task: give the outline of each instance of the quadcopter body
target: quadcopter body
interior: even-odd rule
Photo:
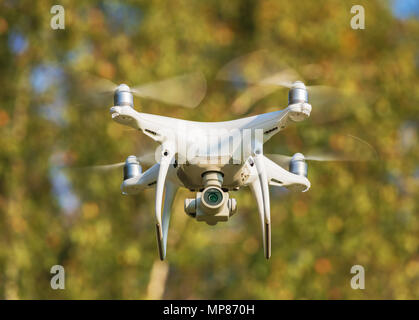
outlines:
[[[301,121],[309,117],[311,110],[305,85],[297,80],[290,88],[288,105],[285,109],[236,120],[220,122],[196,122],[138,112],[134,109],[133,98],[130,88],[123,84],[116,89],[114,95],[114,105],[110,110],[112,120],[140,131],[160,144],[156,154],[156,163],[143,173],[140,162],[135,156],[128,156],[124,168],[124,180],[121,186],[123,194],[136,194],[147,188],[156,188],[155,207],[155,215],[157,238],[160,259],[165,259],[171,207],[177,190],[183,187],[196,193],[196,198],[185,199],[185,211],[188,215],[211,225],[228,220],[237,210],[236,200],[230,197],[230,192],[246,187],[250,188],[257,203],[265,257],[269,259],[271,252],[271,220],[269,186],[282,186],[298,192],[305,192],[311,187],[307,175],[307,166],[303,154],[297,153],[290,159],[288,168],[278,165],[263,154],[263,146],[270,138],[291,123]]]

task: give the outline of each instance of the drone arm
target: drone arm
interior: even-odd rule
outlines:
[[[304,192],[308,190],[311,185],[309,180],[304,176],[294,174],[283,168],[268,158],[264,156],[264,162],[267,173],[267,180],[269,185],[276,186],[280,186],[285,187],[295,192]]]
[[[265,143],[276,134],[287,127],[287,126],[293,122],[298,122],[303,120],[310,116],[311,109],[311,105],[307,103],[295,103],[290,105],[286,108],[281,110],[263,114],[255,116],[243,127],[246,129],[262,129],[263,133],[263,139],[257,139],[261,141],[259,142]]]
[[[134,177],[124,180],[121,186],[121,190],[123,194],[136,194],[143,190],[143,189],[148,188],[154,187],[156,183],[157,178],[159,170],[159,163],[157,163],[138,176]]]
[[[155,115],[140,113],[135,110],[129,106],[114,106],[110,108],[110,112],[114,121],[118,123],[122,124],[141,131],[155,141],[160,143],[164,143],[167,139],[171,139],[174,134],[173,130],[170,130],[170,125],[177,119],[163,117]]]

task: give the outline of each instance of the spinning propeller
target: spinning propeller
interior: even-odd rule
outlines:
[[[297,72],[271,55],[265,50],[260,50],[235,59],[223,67],[217,74],[217,79],[219,80],[232,82],[236,87],[248,86],[241,95],[236,98],[232,105],[232,111],[236,113],[247,113],[254,104],[281,88],[292,88],[295,82],[303,79]],[[309,103],[313,105],[313,109],[319,108],[324,109],[344,99],[342,91],[340,89],[328,86],[318,85],[306,86],[309,96]],[[314,68],[304,68],[309,71]]]
[[[126,161],[122,162],[120,162],[111,164],[101,165],[97,165],[78,167],[67,167],[72,170],[94,171],[109,171],[120,168],[124,167],[126,163]],[[158,162],[158,159],[156,159],[155,152],[150,152],[142,155],[136,156],[134,156],[137,161],[141,164],[144,164],[148,166],[151,166],[157,162]]]
[[[285,168],[288,168],[292,160],[309,161],[333,162],[343,161],[346,162],[356,162],[371,161],[371,159],[367,159],[356,156],[350,157],[352,156],[344,156],[331,153],[332,154],[325,154],[319,153],[303,155],[302,153],[297,153],[292,156],[290,156],[279,154],[267,154],[268,158]]]
[[[155,82],[140,85],[130,88],[124,84],[118,85],[107,79],[89,75],[85,77],[90,96],[92,93],[96,96],[106,96],[108,99],[116,90],[121,88],[128,89],[131,94],[143,98],[150,99],[168,104],[190,108],[194,108],[198,106],[203,99],[206,93],[206,80],[202,73],[198,72],[194,72],[178,76]]]
[[[376,150],[367,142],[358,137],[351,135],[339,137],[345,139],[345,143],[352,145],[352,149],[343,154],[329,152],[327,153],[315,152],[304,155],[301,153],[296,153],[292,156],[277,154],[267,154],[266,156],[284,168],[291,168],[293,163],[301,161],[338,162],[363,162],[376,160],[378,158]]]
[[[119,168],[122,168],[125,164],[127,162],[123,161],[125,162],[113,163],[115,164],[100,165],[88,166],[81,168],[84,169],[89,169],[101,171],[107,171]],[[156,163],[155,154],[153,153],[148,153],[140,156],[136,156],[136,159],[139,163],[148,165],[152,165]]]

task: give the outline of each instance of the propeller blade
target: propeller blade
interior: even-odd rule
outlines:
[[[310,154],[305,156],[304,155],[305,160],[316,161],[328,162],[341,161],[367,161],[367,159],[355,158],[348,157],[346,156],[342,156],[334,154]]]
[[[378,157],[376,150],[369,143],[358,137],[349,134],[340,138],[345,138],[345,144],[352,144],[346,154],[328,153],[309,153],[303,156],[306,161],[336,162],[359,162],[372,161],[377,159]],[[285,155],[279,154],[267,154],[267,157],[281,166],[288,169],[290,163],[292,159],[292,156]],[[349,137],[351,141],[350,141],[344,137]]]
[[[256,103],[282,87],[291,88],[294,82],[303,78],[296,71],[286,65],[276,58],[266,50],[260,50],[235,59],[223,67],[217,75],[217,80],[229,81],[238,84],[250,85],[244,92],[235,99],[232,106],[233,112],[240,113],[245,113]],[[322,122],[327,122],[327,117],[334,117],[338,113],[338,118],[342,117],[342,107],[334,108],[337,103],[341,102],[344,98],[343,92],[338,88],[327,86],[316,86],[306,86],[309,94],[309,102],[313,107],[313,111],[315,121]],[[305,74],[309,73],[308,78],[313,79],[318,78],[321,71],[321,67],[317,65],[308,65],[301,67]]]
[[[90,82],[89,90],[91,90],[94,92],[106,94],[113,94],[116,89],[119,86],[110,80],[102,77],[97,76],[89,75],[88,83]]]
[[[151,99],[163,102],[169,104],[193,108],[197,107],[204,97],[206,93],[206,80],[202,73],[192,73],[179,76],[160,81],[138,86],[131,89],[132,93],[137,96]]]
[[[245,90],[233,103],[233,111],[245,112],[249,110],[252,105],[269,95],[273,93],[282,87],[291,88],[293,83],[298,80],[296,74],[291,77],[292,73],[287,69],[284,73],[278,73],[278,74],[263,80],[257,85],[252,86]],[[331,110],[336,102],[343,99],[343,95],[340,89],[329,86],[322,86],[306,86],[309,96],[309,103],[313,105],[315,109],[319,108],[324,112],[318,113],[320,117],[330,114],[325,110],[329,105]]]
[[[287,88],[291,88],[294,82],[300,79],[302,79],[301,78],[296,71],[290,68],[288,68],[284,70],[264,79],[257,84],[260,85],[270,85],[281,86]]]
[[[97,165],[90,166],[76,167],[72,167],[69,169],[77,170],[81,170],[85,171],[89,170],[96,171],[110,171],[115,169],[122,168],[125,164],[125,160],[124,162],[114,163],[115,164]],[[137,160],[139,161],[140,165],[143,164],[148,165],[152,165],[158,162],[155,156],[155,153],[149,153],[139,156],[137,156]]]
[[[124,162],[115,163],[115,164],[104,165],[100,165],[81,167],[75,169],[87,170],[104,171],[108,171],[119,168],[123,167],[125,163],[125,160]]]
[[[284,63],[275,57],[267,50],[262,49],[239,57],[231,61],[221,68],[217,74],[216,79],[218,80],[231,82],[237,84],[255,85],[266,79],[271,77],[279,72],[289,69]]]
[[[248,111],[252,105],[253,105],[258,101],[278,90],[280,86],[290,88],[294,82],[298,80],[299,76],[293,69],[287,68],[282,71],[264,79],[256,85],[252,86],[247,89],[234,101],[232,105],[233,109],[232,111],[236,113],[244,113]]]
[[[232,112],[236,114],[241,114],[245,113],[258,101],[278,90],[278,86],[269,85],[271,86],[253,86],[248,89],[244,91],[244,93],[240,95],[236,98],[232,104]]]
[[[94,75],[88,72],[84,71],[77,72],[69,70],[68,69],[67,74],[72,101],[72,106],[87,109],[101,109],[109,106],[109,101],[112,101],[112,96],[118,85],[108,79]]]
[[[320,153],[316,154],[309,154],[304,156],[305,161],[310,161],[333,162],[358,162],[371,161],[371,159],[361,158],[357,156],[352,157],[334,154],[323,154]],[[292,157],[290,156],[279,154],[268,154],[267,156],[273,161],[286,168],[289,167]]]
[[[190,108],[195,108],[203,99],[206,93],[206,80],[202,73],[196,72],[178,76],[164,80],[141,85],[131,88],[132,94],[137,96],[162,102],[173,105],[183,106]],[[87,104],[91,105],[91,100],[96,100],[98,103],[105,99],[110,99],[114,93],[118,86],[111,80],[82,72],[72,82],[79,84],[82,91],[82,104]],[[87,101],[85,102],[83,98],[87,98]],[[105,101],[103,103],[105,106]]]

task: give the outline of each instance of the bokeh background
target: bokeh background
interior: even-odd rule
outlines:
[[[381,299],[419,299],[419,240],[418,236],[419,168],[418,129],[419,7],[417,1],[266,0],[196,1],[22,1],[2,0],[0,8],[0,299]],[[346,98],[329,106],[327,115],[339,115],[330,121],[310,120],[292,125],[269,141],[266,152],[291,153],[310,150],[336,150],[345,146],[339,137],[351,134],[368,141],[377,151],[377,160],[366,163],[311,163],[309,167],[310,191],[303,194],[292,194],[272,188],[272,257],[268,262],[263,256],[257,209],[248,189],[235,193],[240,210],[229,222],[211,227],[187,217],[183,210],[183,199],[191,193],[183,189],[176,198],[170,227],[167,261],[159,262],[154,227],[154,190],[148,190],[137,196],[124,196],[120,194],[121,170],[102,172],[72,168],[123,161],[128,156],[157,146],[146,137],[113,122],[108,111],[113,98],[93,99],[83,81],[85,74],[106,78],[118,83],[139,84],[193,71],[202,71],[208,82],[207,95],[200,106],[193,110],[136,98],[135,105],[140,111],[200,121],[217,121],[281,109],[287,106],[287,90],[280,90],[259,101],[246,111],[231,108],[232,103],[247,88],[216,80],[217,71],[234,58],[263,48],[296,69],[309,84],[328,84],[345,90]],[[66,273],[66,290],[52,290],[50,268],[56,264],[64,265]],[[350,268],[357,264],[364,266],[366,274],[366,290],[352,290]],[[350,29],[351,7],[357,4],[365,6],[365,30]],[[50,9],[56,3],[65,7],[65,30],[52,30]],[[313,120],[317,112],[313,104]]]

